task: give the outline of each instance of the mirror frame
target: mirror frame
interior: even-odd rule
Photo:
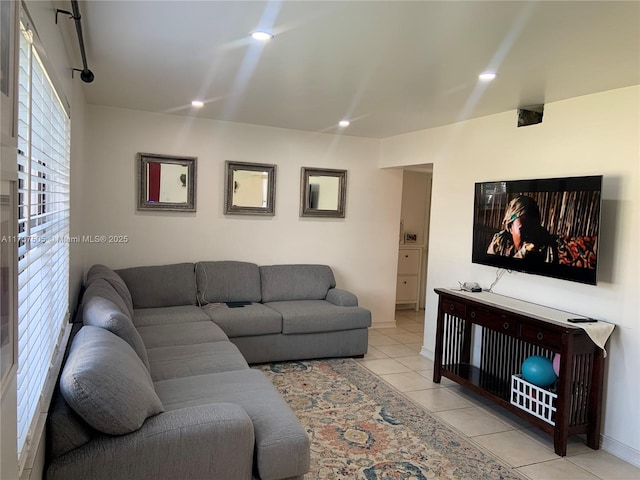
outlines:
[[[225,161],[226,175],[226,182],[224,200],[224,214],[253,215],[275,216],[275,210],[276,172],[276,165],[244,162]],[[243,170],[263,172],[267,172],[268,176],[267,191],[267,202],[266,207],[237,206],[232,203],[234,189],[234,171]]]
[[[300,217],[345,218],[346,193],[347,175],[347,170],[331,169],[322,169],[303,167],[301,169],[301,190]],[[338,208],[334,210],[313,209],[310,207],[309,184],[309,178],[313,176],[322,176],[337,177],[339,181],[338,194]]]
[[[164,211],[196,212],[196,179],[197,157],[172,156],[168,155],[148,153],[138,153],[138,167],[137,171],[138,181],[138,195],[137,210]],[[188,168],[187,179],[187,202],[182,203],[166,202],[148,202],[148,187],[147,168],[148,164],[154,162],[186,166]]]

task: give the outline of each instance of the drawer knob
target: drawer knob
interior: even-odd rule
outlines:
[[[544,335],[540,332],[538,332],[536,336],[537,339],[541,341],[542,340],[544,339]]]
[[[503,324],[503,328],[504,330],[508,330],[509,328],[509,324],[508,322],[504,322]]]
[[[473,310],[470,314],[471,318],[475,319],[476,317],[476,312],[474,311]]]
[[[409,258],[409,256],[407,255],[405,255],[405,258]]]
[[[449,307],[451,311],[455,310],[455,306],[452,304],[450,304],[450,307]]]
[[[402,282],[406,285],[407,283],[407,281]]]

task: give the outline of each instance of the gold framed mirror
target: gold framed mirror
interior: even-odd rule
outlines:
[[[259,215],[273,216],[275,212],[276,165],[242,162],[226,161],[226,183],[224,203],[224,214]]]
[[[301,172],[301,194],[300,217],[318,217],[341,218],[345,218],[347,171],[334,169],[321,169],[302,167]]]
[[[196,212],[196,168],[197,158],[147,153],[138,153],[138,210],[175,211]]]

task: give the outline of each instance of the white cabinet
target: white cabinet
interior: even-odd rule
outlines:
[[[423,247],[419,245],[401,245],[399,248],[397,277],[396,304],[415,304],[415,310],[419,311],[420,295],[420,288],[422,256]]]

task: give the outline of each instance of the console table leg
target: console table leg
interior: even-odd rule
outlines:
[[[598,349],[594,355],[592,376],[591,377],[591,385],[589,397],[589,427],[587,431],[587,445],[591,448],[595,450],[599,449],[600,445],[600,434],[602,413],[600,406],[602,403],[604,370],[604,355],[602,350]]]
[[[597,451],[600,447],[600,438],[599,432],[597,433],[591,430],[593,430],[594,429],[590,429],[587,433],[587,440],[586,442],[589,447]]]
[[[568,435],[566,431],[559,431],[562,429],[556,429],[554,433],[554,450],[556,454],[563,457],[566,456],[566,452],[567,446]]]
[[[436,337],[434,357],[433,383],[441,383],[441,371],[443,356],[443,338],[444,322],[445,320],[444,315],[439,307],[436,329]]]

